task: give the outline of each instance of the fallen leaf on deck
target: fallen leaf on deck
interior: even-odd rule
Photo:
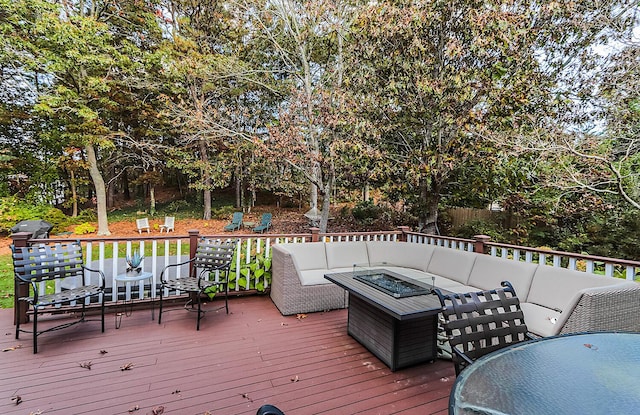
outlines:
[[[13,347],[6,348],[2,350],[4,352],[13,351],[21,348],[21,345],[17,345],[15,346],[11,346]]]
[[[291,378],[291,382],[297,382],[299,381],[299,377],[296,375],[295,377]]]
[[[173,394],[180,394],[181,391],[180,390],[176,390],[171,393]]]
[[[15,396],[10,399],[13,401],[15,401],[15,404],[18,405],[21,403],[22,403],[22,399],[21,396]]]
[[[299,320],[306,318],[307,318],[307,314],[297,314],[296,317]]]
[[[250,402],[254,402],[253,401],[249,396],[248,394],[244,393],[243,392],[242,397],[250,401]]]
[[[38,410],[34,412],[30,412],[30,414],[28,415],[42,415],[43,413],[43,411],[42,410]]]
[[[160,415],[164,413],[164,407],[162,406],[157,406],[152,409],[152,415]]]
[[[139,410],[141,408],[137,405],[135,405],[135,406],[128,409],[128,412],[131,413],[132,413]]]
[[[91,370],[92,363],[91,361],[88,361],[84,362],[80,362],[79,365],[81,368],[85,368]]]
[[[100,354],[106,354],[109,353],[105,350],[100,350]]]
[[[284,322],[281,322],[281,326],[287,326],[288,324]]]
[[[120,367],[121,371],[130,370],[134,365],[134,364],[130,362]]]

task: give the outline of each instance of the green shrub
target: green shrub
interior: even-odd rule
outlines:
[[[359,223],[363,225],[370,225],[377,221],[380,217],[383,209],[374,204],[370,199],[366,201],[360,202],[352,209],[352,214],[354,218]]]
[[[234,212],[238,211],[238,209],[232,206],[226,205],[227,206],[223,206],[213,209],[212,212],[212,219],[224,220],[228,219],[230,221],[232,217]]]
[[[97,221],[97,214],[95,209],[85,209],[80,211],[77,217],[73,218],[77,223],[88,222],[93,222]]]
[[[176,212],[186,210],[190,208],[190,203],[185,200],[175,200],[166,205],[165,210],[172,212]]]
[[[248,264],[246,257],[246,246],[247,242],[245,239],[240,246],[240,251],[236,250],[229,275],[230,287],[234,287],[236,279],[238,280],[238,286],[242,289],[254,289],[259,292],[264,292],[266,288],[264,282],[266,279],[267,284],[271,284],[271,257],[265,257],[264,252],[256,253],[256,245],[253,245],[250,253]],[[240,256],[240,270],[236,269],[238,253]]]
[[[74,234],[78,235],[82,235],[96,232],[96,227],[90,223],[86,222],[75,227],[74,232]]]
[[[495,222],[490,220],[476,219],[468,222],[451,232],[453,236],[465,238],[472,238],[476,235],[489,235],[493,241],[510,241],[509,231],[503,228]]]
[[[17,223],[24,220],[33,220],[40,219],[45,220],[53,225],[52,233],[55,233],[56,229],[62,229],[68,225],[68,217],[59,209],[43,204],[35,205],[22,201],[15,197],[4,197],[0,199],[0,234],[10,234],[13,226]]]

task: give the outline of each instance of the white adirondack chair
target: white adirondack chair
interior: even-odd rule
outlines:
[[[159,226],[160,230],[162,233],[164,229],[167,233],[171,231],[175,231],[174,226],[175,221],[175,217],[171,216],[165,216],[165,223]]]

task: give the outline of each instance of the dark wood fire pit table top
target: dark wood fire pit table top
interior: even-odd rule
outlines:
[[[437,356],[437,316],[442,308],[437,297],[431,293],[397,298],[355,278],[359,274],[376,272],[393,276],[424,288],[423,292],[430,292],[431,287],[419,282],[384,269],[326,274],[324,278],[349,291],[348,333],[375,355],[394,371],[406,367],[435,360]]]
[[[366,302],[399,320],[404,320],[424,317],[438,314],[441,310],[441,305],[437,296],[430,293],[428,294],[397,298],[356,279],[357,272],[346,272],[344,273],[338,273],[326,274],[325,278],[348,291],[351,295],[355,295],[361,298]],[[393,276],[400,277],[424,288],[429,291],[432,287],[420,282],[382,268],[377,268],[360,272],[369,272],[367,273],[380,272]]]

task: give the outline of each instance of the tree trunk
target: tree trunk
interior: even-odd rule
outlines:
[[[200,156],[204,166],[202,170],[203,178],[203,208],[203,220],[211,220],[211,180],[210,175],[208,169],[209,164],[208,159],[207,147],[205,141],[201,140],[199,144],[200,150]]]
[[[127,170],[125,169],[122,176],[122,186],[123,196],[125,200],[131,200],[131,196],[129,186],[130,186],[128,176]]]
[[[241,176],[241,170],[240,166],[236,166],[235,171],[235,189],[236,201],[235,205],[237,209],[243,207],[242,195]]]
[[[78,199],[76,181],[74,172],[71,168],[70,173],[70,185],[72,196],[71,198],[72,202],[72,217],[77,217],[78,215]]]
[[[321,233],[327,233],[329,215],[330,213],[330,194],[324,194],[323,199],[321,217],[319,227]]]
[[[323,198],[322,205],[322,209],[319,227],[321,233],[326,233],[328,228],[328,222],[330,213],[331,191],[333,186],[334,178],[334,173],[332,169],[330,169],[329,178],[323,189],[322,194]]]
[[[155,186],[156,185],[150,184],[150,215],[155,215],[156,211],[155,191]]]
[[[108,226],[108,221],[106,203],[106,189],[104,180],[98,168],[95,150],[92,144],[86,144],[85,149],[89,166],[89,172],[93,182],[96,194],[97,213],[98,221],[98,227],[97,236],[106,236],[111,235]]]
[[[318,188],[316,184],[311,182],[309,190],[309,195],[310,199],[309,202],[310,208],[311,210],[319,208],[318,207]]]
[[[420,215],[421,231],[430,234],[440,234],[437,226],[438,216],[438,210],[440,198],[440,192],[441,184],[432,178],[428,184],[423,180],[420,185],[421,205],[423,207]]]

